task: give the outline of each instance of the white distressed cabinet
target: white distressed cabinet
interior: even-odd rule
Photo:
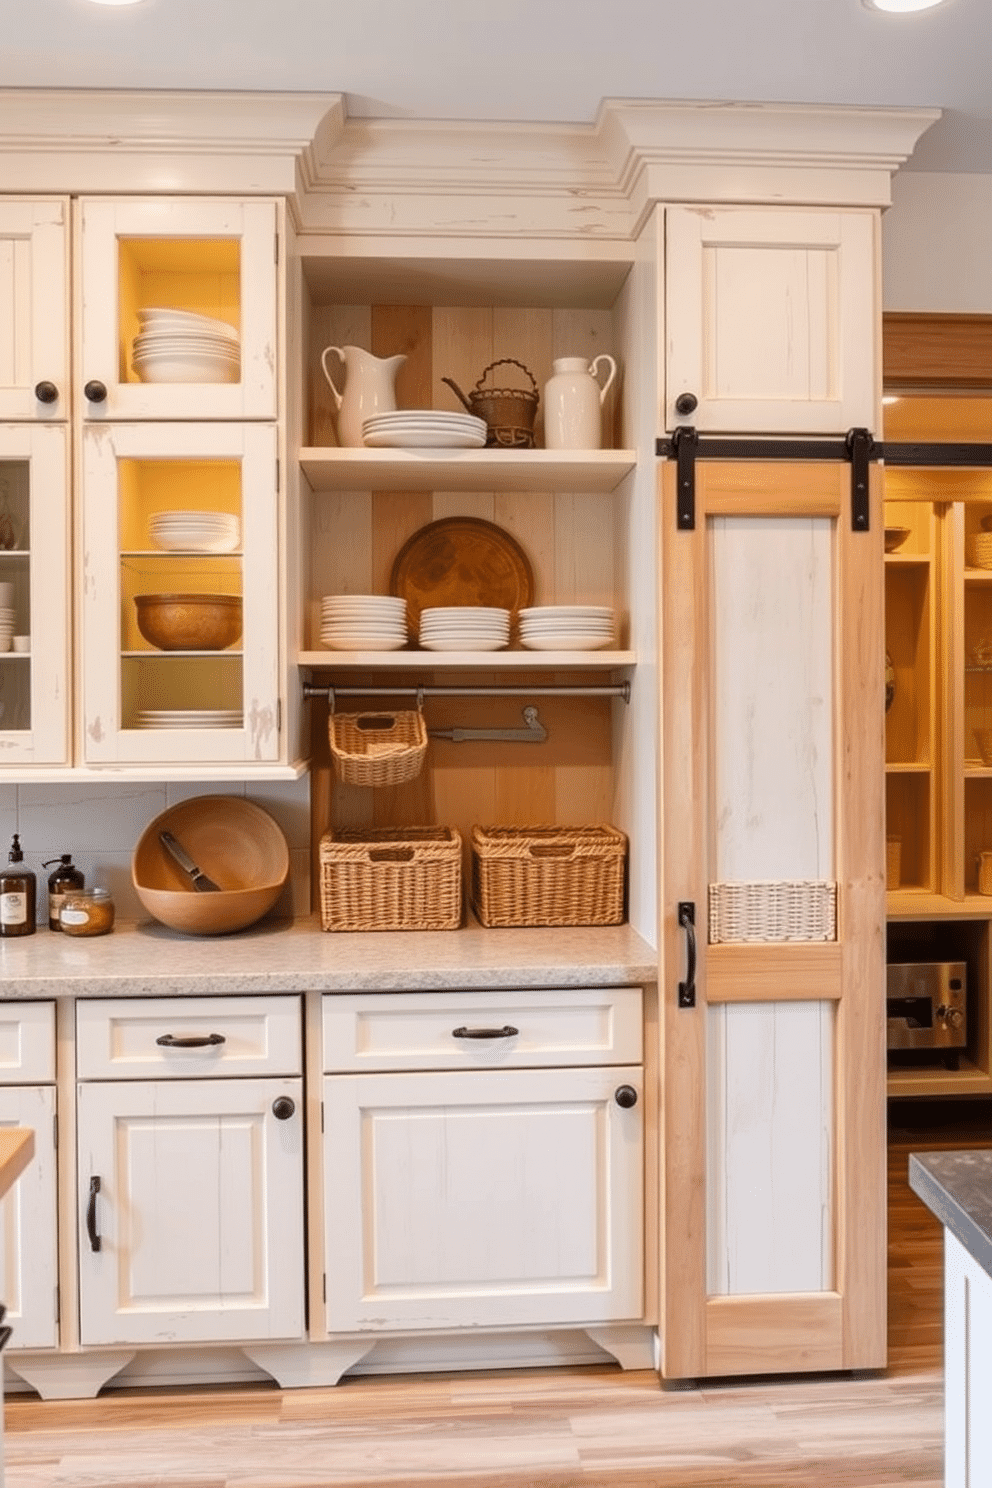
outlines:
[[[301,1020],[299,998],[89,1001],[78,1005],[78,1203],[80,1342],[89,1345],[300,1339],[304,1336],[303,1131]]]
[[[688,423],[705,432],[797,434],[842,433],[853,427],[874,427],[877,410],[876,357],[878,306],[876,302],[877,215],[874,211],[689,206],[666,208],[666,362],[665,428]]]
[[[8,1348],[12,1358],[21,1350],[54,1348],[59,1342],[58,1290],[58,1233],[56,1171],[56,1068],[55,1003],[0,1004],[0,1126],[26,1126],[34,1131],[34,1158],[0,1204],[0,1292],[13,1333]]]
[[[70,411],[69,364],[69,198],[0,198],[0,420],[23,422],[66,422]]]
[[[643,1314],[643,1087],[640,991],[631,988],[543,993],[418,994],[324,998],[324,1167],[327,1322],[330,1332],[574,1326],[640,1321]]]

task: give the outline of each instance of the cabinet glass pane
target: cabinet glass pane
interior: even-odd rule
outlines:
[[[31,593],[30,468],[27,461],[0,460],[0,731],[21,732],[31,729],[30,597]]]
[[[240,462],[232,460],[121,459],[118,465],[118,516],[120,540],[120,591],[121,707],[123,727],[240,727],[242,719],[243,671],[240,618],[243,572],[241,541],[242,498]],[[200,632],[231,615],[233,638]],[[157,598],[159,611],[149,611],[149,597]],[[182,606],[196,595],[195,610]],[[222,602],[237,597],[237,608]]]
[[[165,381],[208,382],[238,382],[240,374],[237,352],[241,299],[240,242],[238,238],[192,238],[119,237],[118,244],[120,355],[119,378],[120,382]],[[221,322],[232,334],[225,340],[223,329],[188,317],[193,316]],[[177,375],[181,365],[188,369],[187,375]],[[165,316],[164,311],[180,312],[174,317]]]

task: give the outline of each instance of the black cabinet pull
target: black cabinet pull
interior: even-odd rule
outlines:
[[[637,1090],[632,1085],[625,1084],[618,1087],[615,1092],[615,1101],[621,1108],[628,1109],[636,1105],[638,1098]]]
[[[495,1039],[510,1038],[518,1035],[519,1031],[516,1027],[507,1024],[499,1028],[471,1028],[462,1026],[452,1030],[452,1037],[466,1039]]]
[[[50,404],[56,402],[59,396],[59,391],[57,385],[48,380],[38,381],[35,387],[34,391],[36,399],[41,403]]]
[[[294,1101],[289,1096],[280,1096],[275,1099],[272,1106],[272,1111],[277,1120],[281,1121],[289,1119],[295,1112],[296,1107]]]
[[[101,1185],[100,1175],[93,1175],[90,1180],[89,1191],[89,1196],[86,1214],[86,1223],[91,1251],[98,1253],[101,1249],[101,1238],[97,1230],[96,1217],[96,1201]]]
[[[678,905],[678,925],[686,931],[687,945],[686,979],[678,984],[678,1007],[685,1009],[695,1008],[696,1003],[696,991],[695,987],[696,965],[695,904],[691,901],[681,901]]]
[[[100,380],[92,380],[85,383],[83,391],[85,397],[89,402],[96,403],[100,403],[106,400],[107,396],[107,388]]]
[[[675,402],[675,410],[681,416],[686,416],[694,412],[698,406],[698,400],[695,394],[691,392],[684,392],[676,397]]]
[[[215,1033],[203,1036],[176,1036],[172,1034],[166,1034],[159,1036],[156,1040],[157,1045],[173,1048],[196,1048],[219,1045],[225,1043],[225,1036]]]

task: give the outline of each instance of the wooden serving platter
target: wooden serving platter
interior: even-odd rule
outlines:
[[[485,606],[509,609],[514,620],[519,609],[531,605],[534,594],[534,575],[526,554],[510,534],[493,523],[473,517],[451,517],[430,523],[413,534],[399,551],[393,565],[390,582],[390,594],[406,599],[408,624],[411,638],[418,638],[420,614],[423,608],[447,606]]]

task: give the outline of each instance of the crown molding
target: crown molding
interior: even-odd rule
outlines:
[[[291,195],[298,189],[298,164],[314,150],[326,154],[345,123],[344,99],[338,94],[140,90],[0,89],[0,154],[5,192],[57,192],[62,194],[110,192],[204,192]]]
[[[364,238],[547,241],[630,243],[658,201],[885,207],[891,199],[891,178],[940,111],[761,104],[605,100],[592,124],[562,124],[348,119],[340,94],[0,89],[0,151],[6,192],[195,192],[283,194],[298,230],[327,240]]]

